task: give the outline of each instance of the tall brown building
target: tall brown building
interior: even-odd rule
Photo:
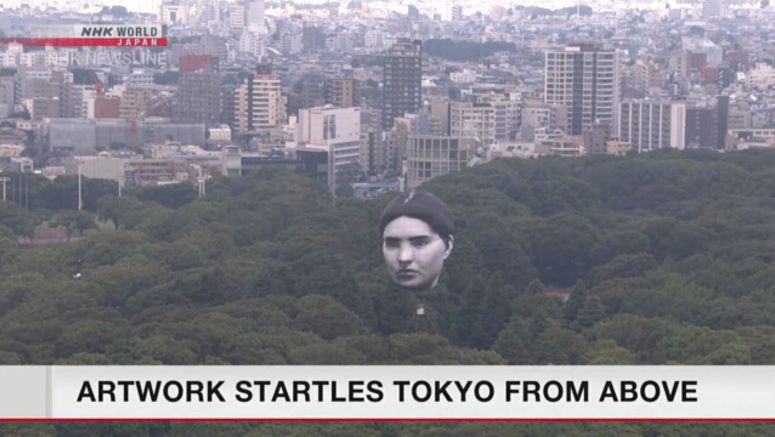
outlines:
[[[729,100],[729,96],[717,96],[716,101],[709,105],[693,105],[686,108],[686,140],[687,148],[705,148],[719,150],[724,150],[725,146],[728,123]]]
[[[120,99],[115,96],[110,97],[104,96],[98,96],[95,100],[95,118],[119,118],[120,114]]]
[[[385,153],[382,135],[380,111],[371,108],[362,108],[361,113],[361,167],[363,172],[370,175],[382,173],[385,169]]]
[[[37,97],[32,100],[32,107],[31,111],[32,119],[37,121],[42,120],[45,118],[55,118],[60,117],[60,103],[58,98],[46,97]]]
[[[181,74],[179,80],[178,89],[173,102],[173,117],[175,121],[196,123],[217,124],[222,123],[222,107],[223,99],[221,95],[221,76],[211,71],[200,71]]]
[[[326,81],[325,92],[325,103],[340,107],[345,107],[360,106],[360,100],[359,83],[356,79],[348,78],[334,78]]]
[[[421,87],[422,65],[422,56],[421,41],[401,38],[383,55],[383,105],[382,124],[384,129],[389,129],[393,127],[393,122],[396,117],[401,117],[408,113],[418,113],[421,107],[422,98]]]

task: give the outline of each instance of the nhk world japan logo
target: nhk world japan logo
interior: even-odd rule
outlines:
[[[168,45],[165,26],[161,25],[113,24],[80,24],[76,25],[58,25],[32,26],[10,29],[3,32],[5,35],[0,39],[0,43],[16,43],[28,46],[81,47],[162,47]]]

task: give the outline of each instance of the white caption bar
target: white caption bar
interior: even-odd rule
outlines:
[[[643,420],[742,419],[775,420],[775,366],[29,366],[3,366],[0,370],[0,419],[27,418],[58,419],[372,419],[380,420],[423,419],[531,420],[540,419],[616,419]]]

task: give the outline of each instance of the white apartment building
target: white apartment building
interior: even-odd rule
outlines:
[[[601,50],[589,45],[568,46],[564,50],[547,52],[545,58],[545,103],[550,104],[560,104],[568,106],[568,135],[581,135],[583,131],[597,122],[611,126],[613,135],[617,135],[620,70],[619,53],[613,50]]]
[[[241,86],[235,90],[235,117],[237,128],[241,134],[254,130],[274,127],[284,124],[286,120],[286,98],[283,94],[280,78],[273,74],[253,74],[247,78]]]
[[[621,103],[621,114],[620,137],[621,141],[629,143],[634,151],[639,153],[668,147],[682,149],[686,148],[686,103],[662,101],[654,101],[646,99],[628,99]]]
[[[775,85],[775,68],[765,63],[757,63],[755,67],[748,72],[746,76],[746,84],[748,88],[756,88],[760,90],[766,90],[770,87]]]
[[[229,5],[229,26],[232,30],[239,31],[246,27],[247,17],[247,9],[245,5],[240,3],[233,3]]]
[[[338,108],[330,105],[325,106],[299,110],[296,138],[297,147],[323,149],[333,154],[332,166],[337,173],[354,164],[360,167],[361,157],[361,107]]]
[[[456,137],[465,137],[476,138],[485,146],[492,144],[496,141],[496,109],[488,103],[456,102],[452,102],[450,110],[450,135]]]

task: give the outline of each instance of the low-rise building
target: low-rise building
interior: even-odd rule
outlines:
[[[606,150],[609,155],[623,156],[630,152],[633,148],[631,143],[625,141],[615,140],[610,140],[606,142]]]
[[[435,177],[460,172],[467,167],[469,159],[473,156],[478,143],[475,139],[452,136],[410,135],[407,159],[407,174],[406,185],[410,190]]]

